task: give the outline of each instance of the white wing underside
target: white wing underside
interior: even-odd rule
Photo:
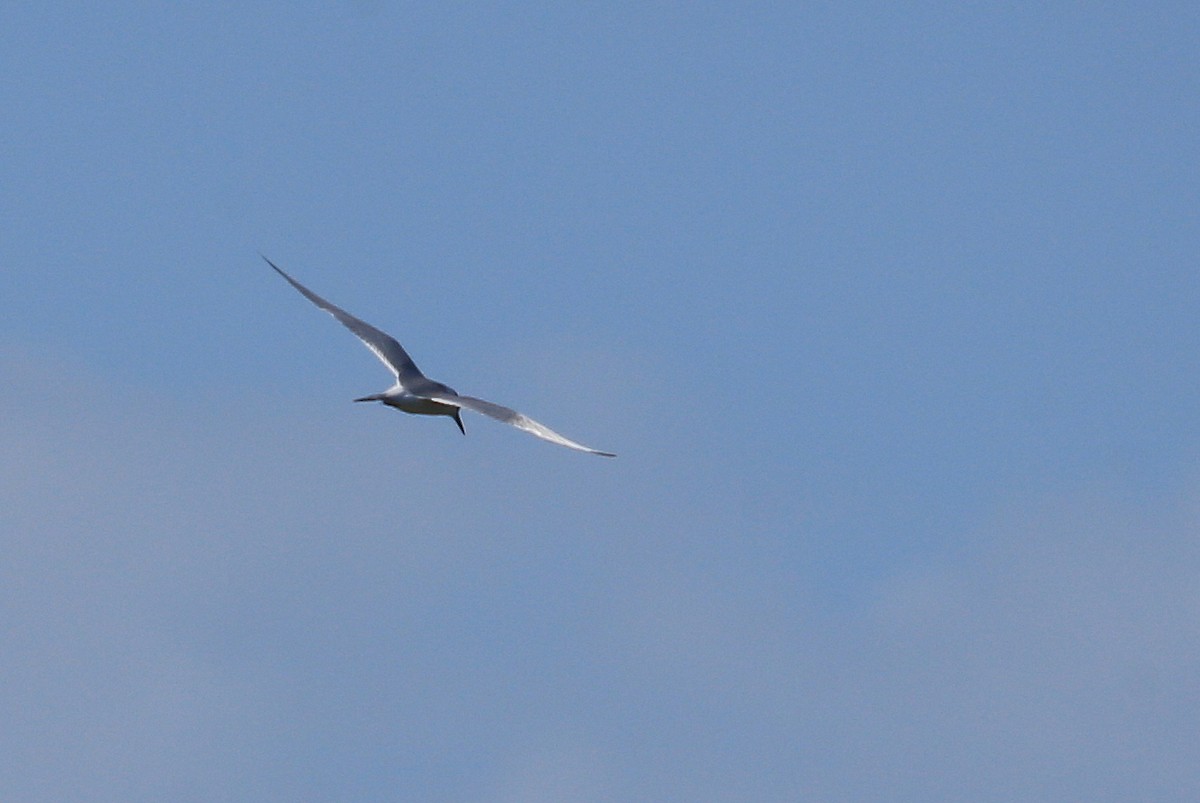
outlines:
[[[436,401],[477,412],[527,432],[547,441],[569,448],[593,454],[615,458],[615,454],[595,449],[571,440],[534,420],[512,409],[478,398],[455,394],[436,393],[424,395]]]

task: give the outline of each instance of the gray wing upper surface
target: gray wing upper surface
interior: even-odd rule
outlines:
[[[428,396],[434,400],[474,411],[510,425],[553,443],[573,449],[593,454],[615,458],[615,454],[591,448],[571,440],[545,426],[514,410],[491,402],[473,397],[446,393],[435,393]]]
[[[395,339],[322,298],[305,287],[264,256],[266,262],[298,291],[319,308],[329,313],[356,335],[392,372],[402,386],[425,378],[408,354]]]

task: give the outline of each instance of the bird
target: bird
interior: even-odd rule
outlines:
[[[327,312],[359,338],[392,373],[395,378],[393,386],[382,392],[354,399],[355,402],[377,402],[409,414],[451,417],[465,436],[461,414],[462,409],[471,410],[520,429],[546,441],[586,453],[607,457],[616,457],[614,453],[594,449],[567,438],[542,424],[510,408],[478,398],[459,394],[449,386],[426,377],[397,340],[312,292],[265,256],[259,255],[294,288],[316,306]]]

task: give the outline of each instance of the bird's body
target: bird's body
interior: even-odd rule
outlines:
[[[264,260],[298,291],[314,304],[332,315],[355,334],[392,372],[396,381],[389,390],[355,399],[359,402],[377,401],[404,412],[419,415],[440,415],[452,418],[465,435],[461,414],[462,409],[469,409],[521,429],[545,440],[577,450],[608,457],[616,455],[587,447],[571,440],[514,410],[477,398],[461,395],[445,384],[429,379],[420,371],[404,349],[394,338],[353,316],[307,289],[264,256]]]
[[[427,395],[422,395],[397,383],[390,389],[381,393],[355,399],[355,402],[378,401],[388,406],[406,413],[418,415],[443,415],[453,418],[464,435],[466,430],[462,423],[459,407],[432,399]],[[423,393],[438,393],[444,395],[458,395],[454,390],[443,384],[429,381],[429,385],[423,389]]]
[[[406,413],[421,415],[443,415],[456,417],[460,408],[422,396],[414,394],[401,388],[393,388],[383,393],[358,399],[354,401],[377,401]]]

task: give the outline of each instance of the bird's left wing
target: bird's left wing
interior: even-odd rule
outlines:
[[[436,401],[475,411],[520,429],[547,441],[576,450],[607,457],[615,457],[615,454],[594,449],[571,440],[555,432],[547,427],[512,409],[477,398],[450,393],[436,392],[428,394],[423,394]]]
[[[315,305],[329,313],[356,335],[392,372],[402,386],[425,378],[404,349],[395,339],[322,298],[308,289],[264,256],[267,263],[297,290]]]

